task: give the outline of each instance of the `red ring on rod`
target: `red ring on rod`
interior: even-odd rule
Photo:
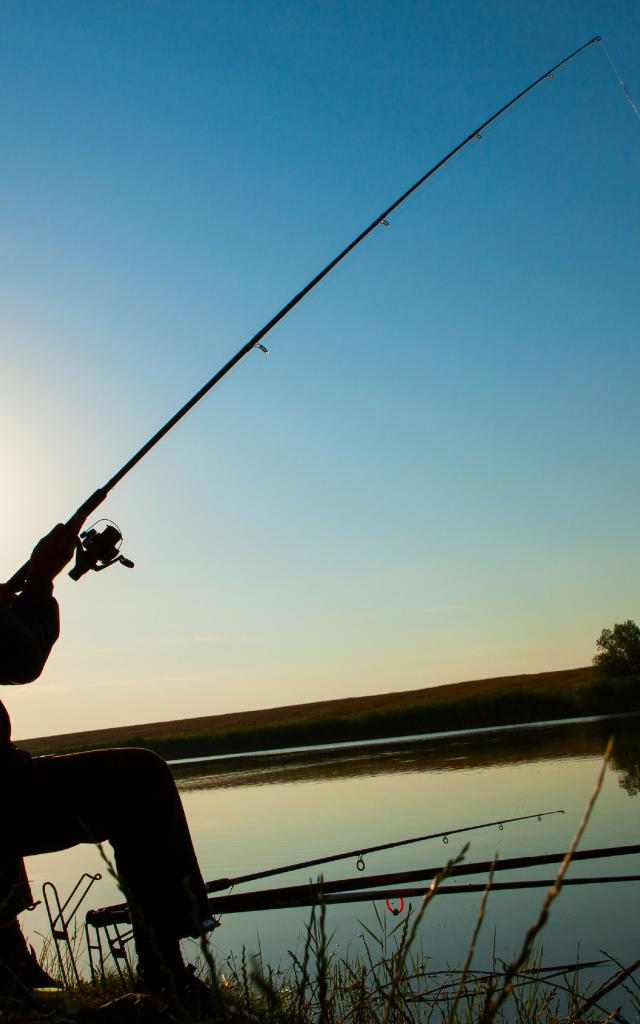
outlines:
[[[389,898],[386,899],[386,905],[388,910],[395,916],[401,913],[404,910],[405,902],[402,896],[399,897],[400,906],[397,908],[392,907],[391,903]]]

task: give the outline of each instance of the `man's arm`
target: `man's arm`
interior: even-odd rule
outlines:
[[[13,683],[21,684],[33,681],[41,674],[49,654],[59,634],[59,616],[58,605],[52,593],[52,583],[26,588],[9,606],[0,608],[0,684]]]
[[[59,524],[35,546],[30,559],[28,579],[22,592],[16,596],[0,585],[0,683],[29,683],[41,674],[52,647],[59,635],[59,614],[57,602],[53,596],[53,580],[73,556],[77,540],[77,528]]]

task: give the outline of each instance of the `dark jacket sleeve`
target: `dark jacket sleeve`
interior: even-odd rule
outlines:
[[[19,684],[31,682],[41,674],[52,647],[59,635],[59,611],[57,602],[53,596],[51,584],[37,582],[27,587],[15,600],[11,607],[0,607],[0,684]]]

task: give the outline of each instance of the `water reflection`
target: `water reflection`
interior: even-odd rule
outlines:
[[[612,768],[618,772],[620,786],[632,797],[640,794],[640,731],[636,729],[621,730],[616,736],[615,744],[612,759]]]
[[[387,744],[302,751],[270,752],[172,766],[180,788],[184,790],[226,789],[283,784],[312,783],[425,771],[445,773],[455,769],[504,767],[567,759],[572,761],[596,757],[602,754],[610,736],[614,735],[615,743],[610,769],[618,774],[620,786],[632,797],[640,793],[640,716],[596,720],[548,723],[528,727],[405,740],[396,740]]]

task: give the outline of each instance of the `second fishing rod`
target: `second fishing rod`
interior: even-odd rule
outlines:
[[[336,862],[341,860],[357,858],[356,865],[359,871],[364,871],[364,856],[370,854],[398,848],[440,838],[447,844],[450,837],[496,826],[502,830],[506,824],[516,823],[536,819],[540,821],[548,816],[566,813],[562,809],[548,811],[536,812],[530,814],[478,823],[422,835],[360,848],[261,870],[232,878],[221,878],[206,883],[207,892],[214,892],[233,887],[240,884]]]
[[[375,230],[382,226],[388,226],[388,219],[401,205],[454,157],[473,141],[481,137],[481,133],[541,83],[553,77],[554,73],[592,45],[601,41],[601,36],[594,36],[548,69],[489,116],[384,209],[351,241],[302,288],[207,381],[107,482],[90,495],[67,521],[67,525],[76,529],[103,503],[110,492],[179,421],[203,398],[247,355],[255,348],[267,352],[263,340],[276,325],[340,263]],[[76,582],[90,570],[100,571],[119,562],[131,568],[134,564],[120,554],[121,534],[115,523],[108,522],[103,530],[92,528],[83,534],[77,551],[76,564],[69,574]],[[17,593],[25,585],[30,565],[26,562],[7,580],[7,586]]]

